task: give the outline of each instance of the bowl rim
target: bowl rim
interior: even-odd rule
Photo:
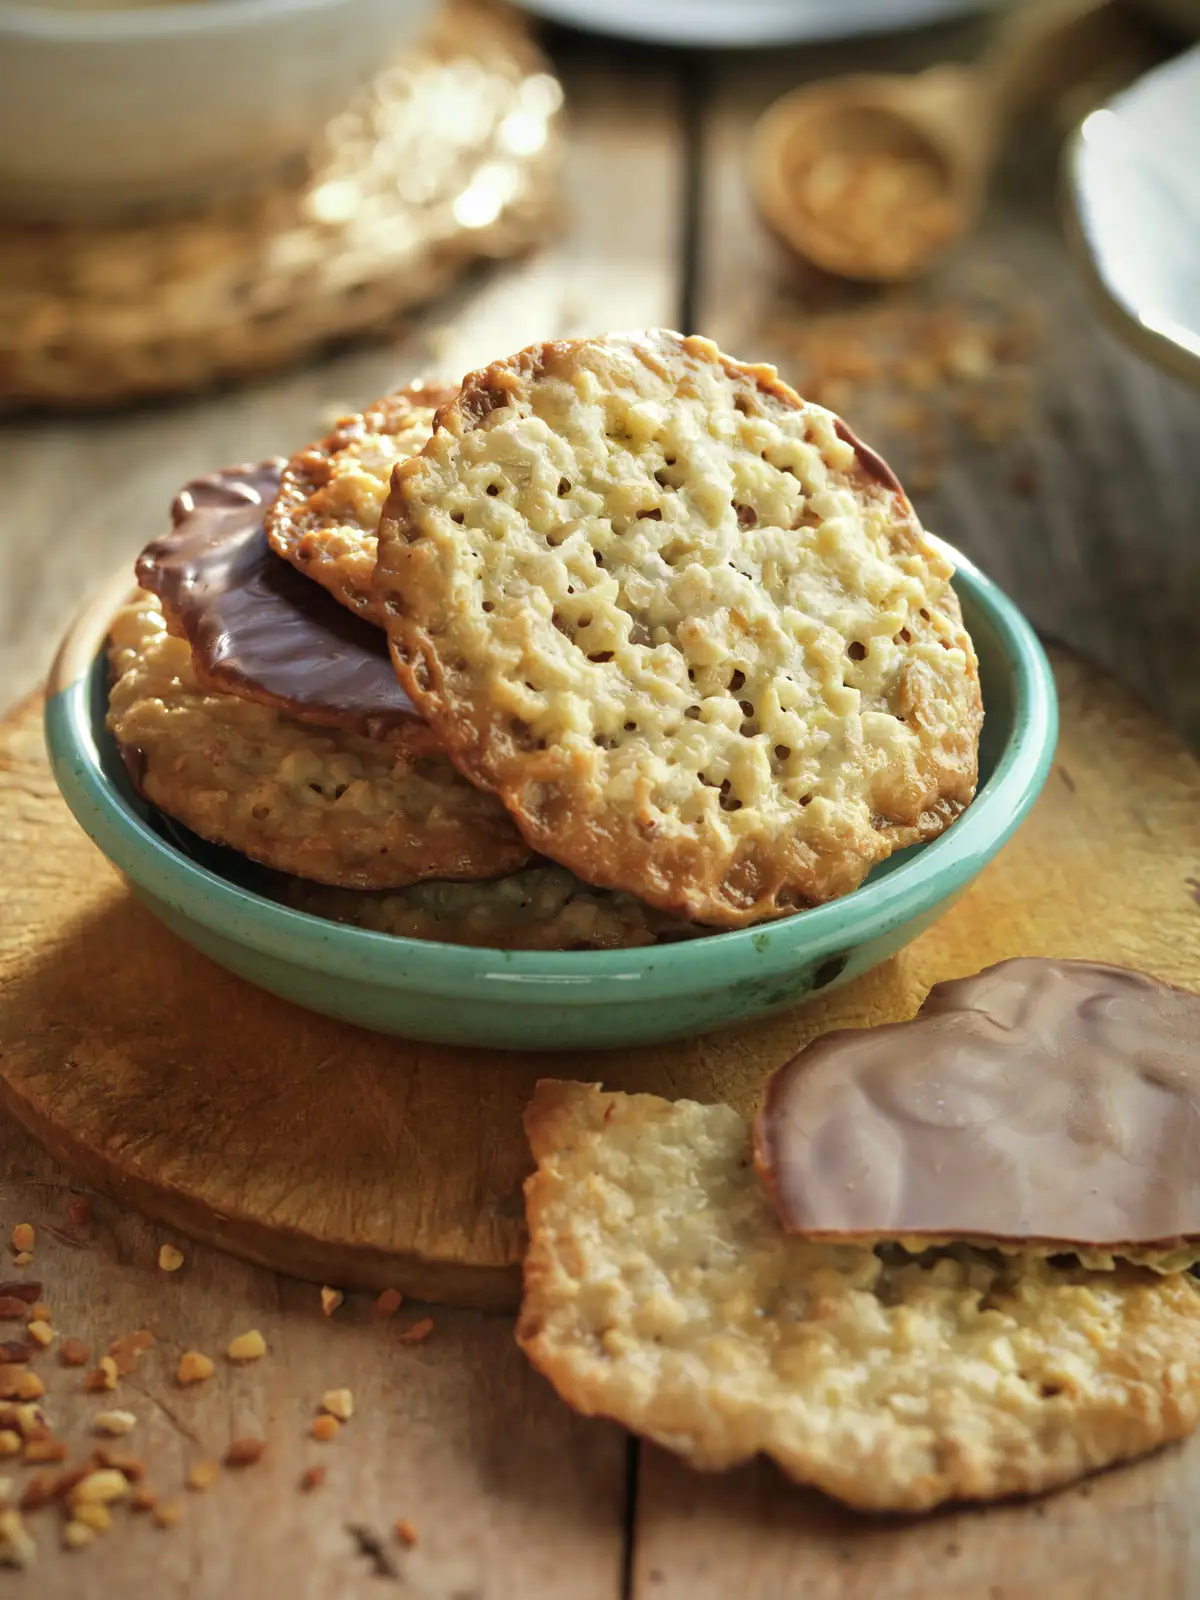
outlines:
[[[209,35],[216,36],[235,27],[252,33],[274,25],[282,18],[336,11],[360,4],[362,0],[204,0],[203,4],[166,3],[130,5],[115,4],[96,10],[49,6],[30,0],[0,0],[0,35],[69,44],[99,43],[108,41],[145,42],[176,39],[193,40]]]
[[[696,989],[698,967],[715,958],[723,986],[778,977],[798,964],[846,953],[935,908],[967,883],[998,852],[1030,809],[1050,769],[1058,734],[1057,699],[1051,666],[1031,625],[1011,600],[967,558],[936,540],[956,567],[955,582],[987,618],[999,639],[1011,673],[1014,713],[994,771],[960,819],[911,859],[849,894],[791,917],[674,943],[607,951],[531,952],[460,946],[361,929],[296,910],[229,882],[158,836],[135,813],[105,775],[91,713],[91,679],[113,611],[133,589],[125,569],[85,606],[61,645],[47,688],[46,736],[54,777],[72,813],[110,862],[155,900],[209,931],[269,958],[363,984],[413,986],[434,994],[459,995],[484,982],[495,1000],[520,1001],[523,986],[554,989],[556,1003],[595,1003],[597,985],[611,990],[635,982],[637,1001],[677,997]]]

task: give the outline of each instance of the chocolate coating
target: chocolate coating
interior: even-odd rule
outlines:
[[[226,470],[191,481],[178,495],[172,507],[172,532],[148,545],[137,561],[138,582],[159,597],[172,630],[183,634],[191,647],[198,678],[208,687],[272,704],[305,720],[354,728],[375,737],[395,736],[432,744],[432,737],[391,670],[384,633],[352,614],[315,583],[301,575],[267,546],[262,517],[278,490],[283,463],[270,461]]]
[[[1200,1238],[1200,997],[1131,971],[1098,963],[1025,958],[1002,962],[972,977],[935,986],[915,1019],[907,1023],[832,1033],[815,1041],[770,1078],[755,1129],[755,1161],[786,1229],[815,1237],[855,1235],[890,1238],[922,1235],[1071,1246],[1172,1245]]]

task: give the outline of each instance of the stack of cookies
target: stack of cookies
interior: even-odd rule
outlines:
[[[219,472],[187,486],[174,505],[171,531],[141,554],[138,593],[112,624],[110,727],[140,793],[168,817],[270,869],[269,892],[306,911],[409,937],[520,949],[618,948],[733,928],[794,913],[853,890],[891,851],[940,834],[973,798],[982,712],[977,666],[942,551],[925,536],[895,476],[835,416],[793,393],[771,369],[733,362],[706,340],[657,331],[538,345],[448,386],[416,385],[391,395],[289,460]]]

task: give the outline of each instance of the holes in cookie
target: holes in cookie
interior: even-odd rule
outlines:
[[[699,720],[701,716],[701,709],[699,705],[692,705],[687,707],[684,714],[686,719],[693,720]]]
[[[458,525],[463,525],[465,521],[465,513],[458,511],[451,514],[451,520]]]
[[[251,814],[254,820],[259,821],[264,821],[270,816],[270,806],[261,804],[253,807]]]
[[[544,748],[544,741],[537,740],[529,723],[519,718],[512,718],[509,722],[509,733],[515,746],[524,750],[532,750],[540,747]]]
[[[893,643],[898,644],[907,644],[911,642],[911,632],[906,628],[902,628],[893,638]]]
[[[756,526],[758,521],[757,514],[752,507],[735,502],[731,502],[735,511],[739,529],[748,530]]]
[[[728,682],[728,687],[730,691],[735,693],[742,688],[746,680],[745,675],[740,669],[735,669],[731,677]]]
[[[733,792],[731,781],[727,779],[722,782],[720,789],[719,805],[722,810],[728,812],[734,812],[741,809],[742,803]]]
[[[623,724],[623,730],[626,732],[634,732],[638,731],[638,725],[636,721],[629,720]]]
[[[487,496],[494,497],[500,494],[500,485],[493,483],[489,483],[486,488]]]
[[[755,414],[755,408],[749,398],[746,395],[738,393],[734,399],[734,407],[737,412],[744,416],[750,416]]]
[[[811,803],[813,796],[810,792],[800,797],[798,803],[801,808],[805,808]]]
[[[603,568],[605,565],[603,554],[598,550],[594,550],[593,552],[595,563],[598,567]]]
[[[931,620],[931,615],[927,608],[922,607],[919,614],[923,619],[927,621]]]
[[[568,637],[573,637],[573,631],[556,609],[552,614],[552,623],[556,630]]]
[[[570,491],[572,486],[570,481],[565,477],[561,477],[557,486],[557,494],[560,498],[566,496]]]
[[[483,601],[481,607],[482,611],[489,614],[495,611],[495,604],[491,601]]]
[[[1065,1390],[1065,1385],[1052,1381],[1042,1381],[1037,1384],[1038,1391],[1042,1399],[1049,1399],[1063,1394]]]
[[[613,659],[614,652],[610,650],[588,653],[588,660],[593,663],[602,664],[609,662]]]
[[[847,654],[851,660],[858,662],[864,660],[867,654],[867,647],[858,641],[852,641],[847,648]]]
[[[773,754],[775,760],[780,763],[785,763],[792,757],[792,748],[782,744],[778,744],[774,747]]]
[[[662,513],[661,509],[655,508],[637,513],[637,520],[641,520],[662,521]]]

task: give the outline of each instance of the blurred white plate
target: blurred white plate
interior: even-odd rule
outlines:
[[[835,39],[860,33],[892,31],[995,7],[1001,0],[517,0],[527,10],[546,19],[597,32],[647,42],[688,46],[752,47]]]
[[[1070,231],[1089,281],[1112,327],[1146,356],[1179,375],[1200,384],[1200,46],[1152,71],[1085,120],[1067,148],[1067,178],[1072,210]]]

